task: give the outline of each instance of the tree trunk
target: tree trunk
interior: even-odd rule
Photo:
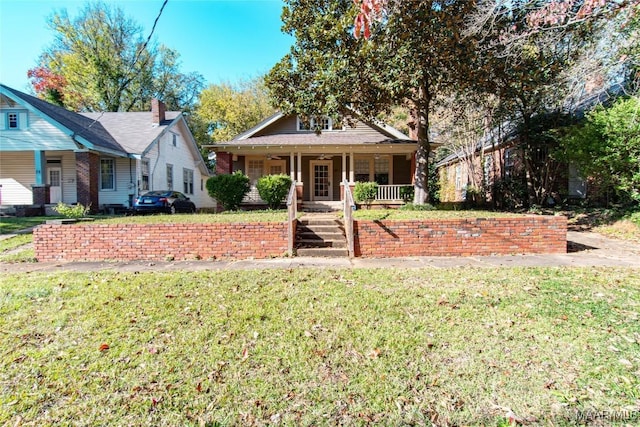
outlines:
[[[418,139],[416,157],[416,166],[414,178],[414,204],[419,205],[423,205],[429,202],[429,160],[430,152],[429,129],[429,112],[431,95],[424,85],[419,88],[415,111],[415,122],[417,138]]]

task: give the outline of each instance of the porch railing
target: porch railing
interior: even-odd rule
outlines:
[[[405,201],[407,192],[410,192],[413,187],[412,185],[379,185],[375,201]]]
[[[286,201],[287,208],[288,212],[288,252],[289,256],[294,256],[294,251],[295,239],[297,215],[297,199],[296,184],[295,179],[291,185]]]
[[[344,217],[345,231],[347,242],[349,257],[354,257],[354,233],[353,212],[356,206],[354,201],[348,181],[344,180],[343,183],[344,192],[343,203]]]
[[[247,193],[243,199],[244,204],[245,203],[264,203],[259,194],[257,187],[253,186],[251,186],[250,191]]]

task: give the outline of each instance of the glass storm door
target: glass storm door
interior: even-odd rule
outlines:
[[[333,194],[331,181],[332,165],[332,161],[322,160],[324,161],[312,161],[311,163],[313,183],[312,184],[312,192],[313,196],[312,200],[317,201],[328,201],[332,200],[332,194]]]
[[[62,201],[62,187],[61,168],[57,167],[49,167],[47,175],[50,193],[50,198],[49,202],[55,204]]]

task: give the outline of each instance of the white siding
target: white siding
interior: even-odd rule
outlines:
[[[124,158],[103,157],[101,158],[111,158],[115,160],[115,172],[116,186],[115,190],[99,190],[99,201],[100,205],[111,204],[119,204],[129,207],[129,203],[130,195],[135,195],[136,181],[136,161],[132,159]]]
[[[170,132],[166,132],[161,138],[144,157],[149,160],[150,166],[150,190],[162,190],[167,188],[166,165],[173,164],[173,188],[175,191],[184,192],[183,179],[183,169],[189,169],[193,171],[194,178],[193,187],[193,194],[185,194],[195,203],[197,208],[210,208],[215,207],[215,201],[207,194],[205,183],[207,176],[203,176],[194,158],[192,151],[188,145],[189,141],[185,138],[179,126],[173,126]],[[173,145],[173,134],[178,134],[177,142],[176,146]],[[141,180],[139,169],[138,166],[138,180]]]
[[[0,189],[0,203],[4,205],[16,205],[33,204],[33,199],[31,185],[35,183],[35,173],[34,156],[32,152],[0,152],[0,184],[3,186]]]

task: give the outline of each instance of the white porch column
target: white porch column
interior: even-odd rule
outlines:
[[[347,178],[347,172],[346,157],[346,153],[342,153],[342,182],[344,182]]]
[[[352,151],[349,155],[350,159],[349,174],[349,181],[350,183],[354,183],[355,181],[355,173],[354,168],[355,170],[355,164],[354,155]]]
[[[297,181],[298,183],[302,183],[302,157],[301,152],[298,152],[297,155]]]
[[[294,151],[290,152],[290,178],[293,180],[295,180],[295,166],[294,161],[295,157],[294,156]]]

